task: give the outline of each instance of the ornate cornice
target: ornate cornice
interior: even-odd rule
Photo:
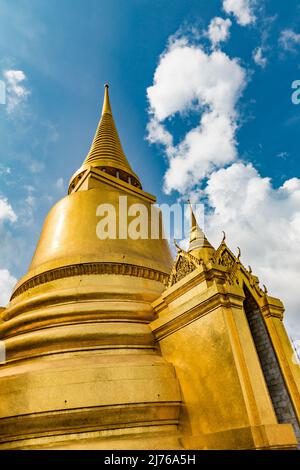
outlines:
[[[169,279],[169,275],[151,268],[136,265],[121,263],[100,262],[98,263],[87,263],[71,265],[50,270],[33,277],[26,281],[15,290],[11,296],[11,300],[30,289],[43,284],[60,279],[71,277],[86,275],[123,275],[140,277],[160,282],[166,286]]]

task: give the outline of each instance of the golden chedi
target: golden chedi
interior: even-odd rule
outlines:
[[[143,190],[139,178],[130,167],[121,145],[112,114],[106,85],[102,115],[90,150],[82,166],[71,178],[68,195],[56,204],[47,216],[38,245],[28,272],[16,285],[8,307],[0,310],[0,339],[5,348],[6,359],[0,366],[0,449],[295,449],[300,441],[300,372],[282,321],[284,309],[282,303],[260,288],[258,280],[227,247],[224,239],[216,251],[199,227],[191,209],[191,237],[189,249],[185,251],[178,247],[176,259],[172,260],[169,246],[160,229],[157,237],[127,237],[128,222],[124,215],[123,204],[138,211],[141,205],[147,209],[148,228],[159,214],[154,208],[155,198]],[[115,215],[116,236],[101,239],[97,229],[100,217],[112,207]]]
[[[155,316],[151,304],[164,290],[172,262],[167,240],[99,239],[96,234],[97,208],[101,203],[111,203],[118,210],[119,196],[127,196],[129,205],[138,202],[150,207],[156,199],[141,189],[141,185],[126,159],[119,140],[112,115],[106,86],[102,116],[90,151],[82,167],[71,179],[68,195],[54,206],[46,219],[38,245],[28,272],[19,282],[14,291],[9,306],[2,315],[1,336],[6,346],[7,363],[0,368],[1,417],[0,434],[3,448],[71,448],[94,447],[99,448],[177,446],[176,432],[179,412],[180,396],[179,387],[173,366],[165,361],[160,354],[149,325]]]

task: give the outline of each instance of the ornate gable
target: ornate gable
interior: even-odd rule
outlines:
[[[237,257],[234,255],[223,240],[221,244],[217,250],[213,259],[213,264],[226,268],[227,274],[226,272],[226,277],[227,281],[230,285],[235,284],[239,284],[238,273],[240,269],[241,265],[240,260],[240,249]]]
[[[201,265],[201,261],[196,258],[183,250],[179,249],[170,275],[168,287],[173,285],[178,282],[192,272]]]
[[[232,269],[236,263],[236,259],[229,250],[225,248],[218,259],[218,264],[228,268]]]
[[[240,261],[241,252],[238,247],[238,254],[236,257],[228,247],[223,238],[223,240],[216,252],[213,262],[218,265],[226,268],[226,279],[229,285],[237,284],[242,286],[244,282],[245,283],[256,299],[266,294],[267,290],[265,286],[262,290],[259,285],[259,281],[258,277],[252,274],[252,270],[249,265],[248,270]]]
[[[257,300],[267,294],[267,290],[265,286],[261,290],[258,277],[252,273],[251,267],[247,268],[240,262],[241,252],[238,247],[238,254],[236,255],[230,250],[225,242],[225,236],[224,238],[211,260],[211,264],[208,268],[218,269],[220,267],[225,276],[225,281],[229,286],[237,285],[242,287],[244,283],[256,299]],[[203,266],[203,260],[199,259],[182,249],[175,243],[177,250],[177,255],[169,278],[168,287],[172,286],[181,280],[200,266]]]

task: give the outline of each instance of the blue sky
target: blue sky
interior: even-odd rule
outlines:
[[[7,103],[0,105],[0,270],[2,274],[2,303],[15,280],[26,272],[39,236],[44,218],[53,204],[65,195],[69,178],[86,156],[101,112],[103,84],[109,82],[114,115],[125,152],[147,191],[156,195],[159,202],[174,202],[179,198],[192,197],[207,204],[207,232],[214,243],[219,243],[221,230],[225,228],[231,247],[241,246],[245,264],[249,263],[275,296],[282,297],[289,309],[288,326],[300,332],[296,309],[299,304],[295,279],[300,267],[300,213],[299,150],[300,108],[291,102],[292,82],[300,78],[299,62],[300,44],[300,7],[298,1],[260,0],[122,0],[21,0],[0,0],[0,77],[7,85]],[[219,144],[219,155],[210,147],[216,121],[211,124],[208,138],[204,138],[203,120],[208,110],[214,120],[219,112],[227,127]],[[210,86],[221,91],[224,83],[232,90],[232,99],[224,105],[224,99],[210,101],[206,94]],[[209,34],[209,26],[216,17],[222,19],[223,37],[218,41],[216,29]],[[172,144],[160,141],[158,125],[172,138]],[[163,94],[179,104],[172,111],[164,101]],[[195,128],[193,148],[187,146],[189,133]],[[171,60],[176,51],[178,59],[173,70]],[[181,175],[180,168],[191,166],[191,171]],[[173,176],[168,173],[171,158],[174,166]],[[155,133],[149,134],[150,122],[155,123]],[[172,79],[174,72],[179,81],[176,88]],[[183,148],[190,152],[190,157],[182,156]],[[191,92],[185,101],[181,99],[190,88]],[[209,73],[217,73],[213,84]],[[206,82],[200,77],[207,74]]]

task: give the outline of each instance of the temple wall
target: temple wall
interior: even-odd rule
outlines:
[[[217,283],[206,282],[202,277],[207,275],[199,269],[190,274],[164,292],[159,300],[153,304],[158,314],[158,318],[150,324],[160,346],[163,357],[174,365],[179,382],[183,401],[180,419],[180,429],[184,448],[215,449],[248,449],[295,448],[296,441],[291,424],[279,424],[275,414],[252,338],[243,307],[244,294],[240,287],[224,287]]]

